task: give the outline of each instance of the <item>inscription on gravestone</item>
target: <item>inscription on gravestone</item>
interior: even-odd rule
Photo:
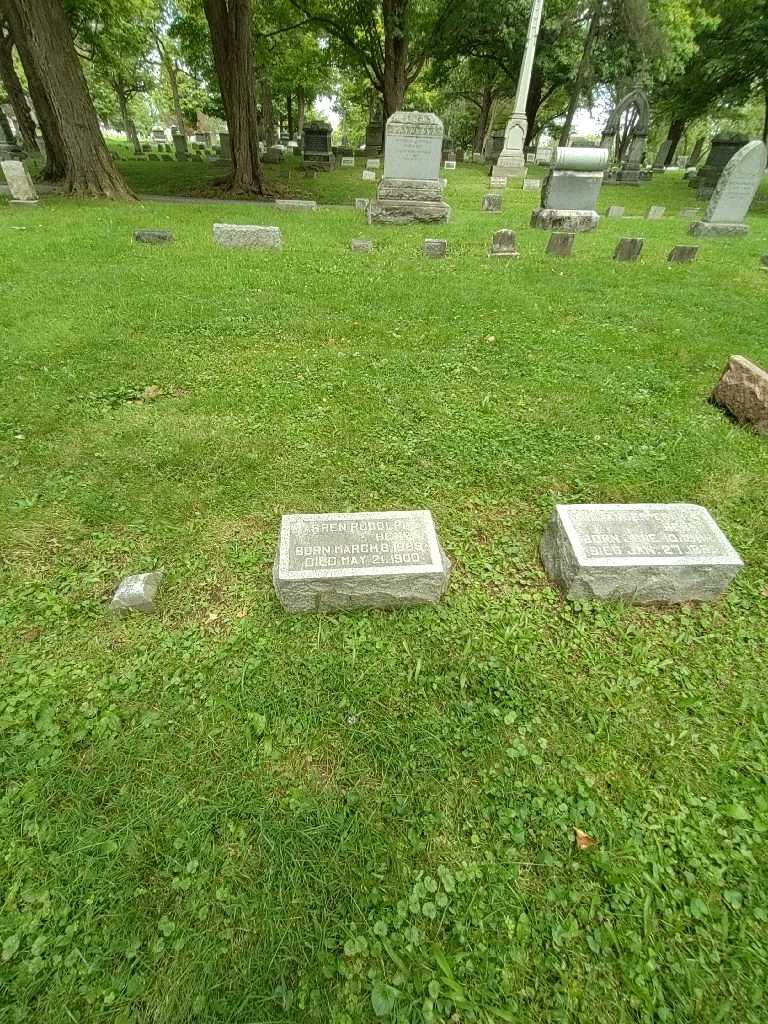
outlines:
[[[558,505],[542,540],[541,555],[547,572],[570,599],[597,598],[644,603],[671,603],[711,600],[722,594],[743,563],[707,510],[692,504],[639,504],[635,505]]]

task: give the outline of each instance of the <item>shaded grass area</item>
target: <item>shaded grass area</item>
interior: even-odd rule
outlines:
[[[481,169],[448,172],[453,221],[445,227],[370,228],[349,208],[264,216],[285,234],[283,253],[224,251],[212,245],[211,222],[256,220],[248,207],[47,202],[32,212],[0,207],[0,257],[5,287],[0,469],[3,578],[0,715],[2,876],[0,1021],[220,1022],[675,1021],[763,1020],[766,974],[766,634],[768,607],[765,440],[735,426],[705,400],[732,351],[766,365],[767,217],[754,215],[747,239],[704,240],[695,265],[667,267],[665,253],[688,236],[682,219],[605,221],[595,235],[578,237],[572,260],[546,258],[546,235],[526,227],[537,194],[507,189],[502,215],[480,214]],[[536,545],[555,501],[700,501],[712,511],[748,564],[721,604],[666,611],[560,602],[538,564]],[[437,609],[286,618],[269,580],[280,514],[285,512],[430,507],[455,566],[449,595]],[[158,618],[113,620],[104,605],[122,573],[165,568]],[[601,199],[638,214],[657,202],[675,211],[693,202],[678,176],[667,175],[643,189],[605,188]],[[489,234],[502,225],[519,231],[520,261],[488,261]],[[625,233],[647,238],[640,265],[613,264],[614,242]],[[352,197],[368,185],[341,171],[307,183]],[[169,248],[132,245],[138,227],[170,227],[178,240]],[[425,261],[419,247],[428,234],[449,239],[447,261]],[[573,851],[574,825],[600,840],[587,854]],[[374,237],[373,255],[350,254],[350,237]],[[135,400],[150,383],[163,389],[155,402]]]

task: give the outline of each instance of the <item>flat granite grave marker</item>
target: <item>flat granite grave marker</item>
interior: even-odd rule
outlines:
[[[373,241],[365,239],[352,239],[351,244],[351,251],[356,252],[369,253],[373,251]]]
[[[681,218],[691,220],[695,219],[700,214],[700,208],[687,207],[681,209],[679,215]]]
[[[366,169],[362,171],[362,181],[376,181],[376,176],[375,171]]]
[[[625,207],[621,206],[613,205],[608,208],[606,216],[611,219],[618,219],[623,217],[625,212]]]
[[[214,223],[213,228],[213,235],[216,242],[224,247],[237,248],[282,248],[282,236],[279,228],[274,226],[264,226],[237,224],[224,224]]]
[[[2,160],[0,165],[11,195],[10,205],[20,207],[38,207],[38,194],[30,176],[22,162],[17,160]]]
[[[706,509],[699,505],[681,504],[611,504],[557,505],[542,538],[540,553],[546,572],[569,600],[593,599],[625,601],[636,604],[674,604],[692,601],[709,601],[720,597],[744,563]]]
[[[350,156],[341,157],[341,168],[355,168],[355,158]]]
[[[133,611],[137,611],[146,614],[153,614],[156,610],[155,599],[161,583],[163,575],[162,570],[146,573],[127,576],[119,584],[110,603],[110,609],[120,614],[127,614]]]
[[[366,607],[386,608],[437,603],[445,592],[451,566],[439,543],[431,513],[427,510],[405,511],[292,515],[283,516],[273,574],[275,591],[283,607],[290,612],[327,612]]]
[[[549,239],[546,251],[546,254],[561,257],[571,257],[575,235],[573,232],[553,232]]]
[[[693,223],[689,233],[696,236],[723,236],[746,235],[749,227],[743,222],[765,174],[767,151],[763,142],[753,141],[744,146],[731,158],[719,177],[703,220]]]
[[[381,162],[380,158],[370,158],[366,160],[366,169],[371,170],[378,170],[381,166]]]
[[[495,193],[488,193],[483,197],[482,204],[482,210],[485,212],[499,212],[502,208],[502,195]]]
[[[444,258],[447,254],[447,241],[440,239],[424,239],[423,252],[425,256],[432,258]]]
[[[541,186],[541,182],[535,178],[527,179],[523,179],[523,191],[538,191]]]
[[[134,241],[147,244],[164,244],[174,241],[174,237],[171,231],[162,229],[136,229],[133,234]]]
[[[368,208],[370,200],[366,198],[355,198],[355,210],[365,212]]]
[[[318,209],[316,201],[285,199],[276,199],[275,204],[276,208],[287,211],[314,212]]]
[[[456,170],[456,160],[445,160],[443,164],[444,170]]]
[[[495,257],[519,258],[519,254],[517,247],[516,233],[510,229],[500,229],[493,233],[491,248],[489,255]]]
[[[490,179],[490,188],[507,188],[507,177],[491,176]]]
[[[670,252],[667,258],[669,263],[689,263],[695,261],[699,251],[699,246],[680,245],[676,245]]]
[[[751,425],[758,433],[768,435],[768,372],[740,355],[730,357],[729,362],[711,396],[711,402],[725,409],[740,422]]]
[[[620,262],[634,262],[638,260],[641,254],[645,240],[641,238],[622,238],[618,243],[614,252],[613,259]]]
[[[662,220],[667,209],[664,206],[651,206],[646,215],[646,220]]]

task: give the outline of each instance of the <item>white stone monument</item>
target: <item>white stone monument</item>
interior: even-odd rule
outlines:
[[[541,541],[540,554],[547,573],[568,599],[579,600],[592,599],[624,601],[636,604],[669,604],[714,600],[721,596],[744,563],[706,509],[699,505],[682,504],[606,504],[557,505]]]
[[[368,218],[370,223],[389,223],[404,224],[416,222],[446,223],[450,216],[450,208],[443,200],[440,172],[443,125],[436,115],[429,113],[398,111],[387,120],[385,134],[384,173],[377,189],[377,199],[369,205]]]
[[[32,181],[23,163],[16,160],[7,160],[0,162],[0,166],[9,188],[11,196],[10,205],[21,207],[38,207],[38,194]]]
[[[491,173],[497,177],[525,177],[527,168],[525,160],[524,145],[527,133],[527,122],[526,107],[544,0],[533,0],[525,49],[519,75],[514,112],[507,122],[503,148]]]
[[[596,147],[557,147],[552,163],[552,168],[544,180],[541,195],[541,207],[532,214],[531,226],[548,230],[567,231],[592,231],[598,226],[600,218],[597,212],[597,205],[605,171],[608,165],[609,155],[607,150]]]
[[[322,612],[368,607],[384,608],[438,603],[447,586],[451,566],[439,543],[431,513],[427,510],[357,513],[283,515],[273,573],[275,590],[282,605],[288,612]]]
[[[747,234],[748,227],[744,220],[765,173],[767,154],[765,143],[754,141],[742,147],[732,156],[719,177],[703,220],[691,224],[690,234],[698,236],[730,236]]]

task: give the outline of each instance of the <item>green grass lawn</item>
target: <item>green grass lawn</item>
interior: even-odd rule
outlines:
[[[3,397],[0,442],[0,766],[0,1024],[182,1024],[357,1024],[382,1019],[415,1024],[764,1022],[768,971],[768,649],[768,445],[705,401],[732,352],[767,366],[768,213],[753,214],[748,238],[704,241],[696,264],[668,267],[665,254],[688,237],[683,219],[603,221],[596,234],[578,237],[570,261],[545,257],[546,234],[526,227],[538,195],[508,188],[501,215],[478,212],[487,181],[477,166],[448,173],[453,222],[444,227],[370,227],[348,206],[305,215],[235,206],[44,201],[35,211],[0,207]],[[541,532],[555,502],[690,501],[707,505],[747,564],[720,604],[671,610],[564,603],[548,584],[536,556]],[[272,592],[271,573],[280,515],[285,512],[431,508],[454,567],[449,593],[437,608],[313,617],[286,617]],[[114,619],[105,606],[121,575],[157,568],[166,572],[158,617]],[[639,189],[605,187],[600,200],[638,214],[659,202],[672,214],[696,201],[673,173]],[[227,251],[212,244],[215,220],[280,225],[284,252]],[[356,169],[301,182],[300,194],[338,203],[374,193]],[[135,187],[160,193],[187,165],[123,163]],[[520,261],[488,260],[489,235],[500,226],[519,230]],[[647,239],[639,265],[615,264],[610,255],[622,234]],[[134,227],[170,227],[173,246],[133,245]],[[420,246],[427,235],[450,240],[447,261],[425,260]],[[574,850],[574,826],[600,841],[586,852]],[[372,255],[352,255],[351,237],[374,238]],[[156,401],[134,400],[148,384],[163,389]]]

